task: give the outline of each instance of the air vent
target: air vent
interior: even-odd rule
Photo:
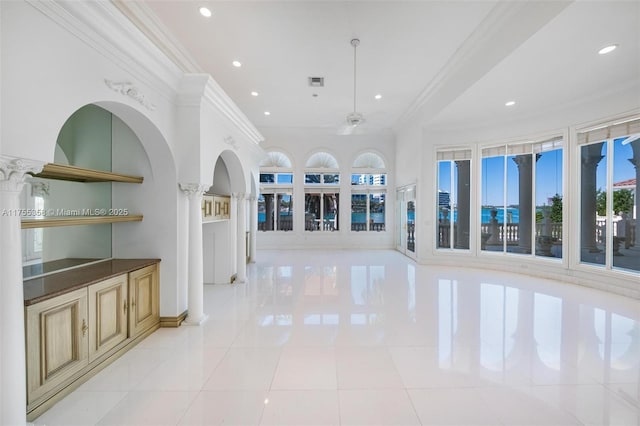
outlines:
[[[324,87],[324,77],[308,77],[309,86],[312,87]]]

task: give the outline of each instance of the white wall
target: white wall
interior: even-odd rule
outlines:
[[[204,282],[204,284],[229,284],[232,273],[230,267],[231,263],[230,256],[230,250],[228,246],[229,226],[229,220],[223,221],[203,223]]]
[[[282,151],[290,157],[294,168],[294,191],[293,195],[294,213],[294,230],[285,232],[264,232],[258,231],[257,248],[358,248],[364,247],[373,248],[391,248],[395,245],[393,235],[395,219],[395,136],[390,132],[367,135],[356,135],[344,136],[336,135],[327,129],[285,129],[265,128],[261,130],[266,139],[262,145],[265,151]],[[340,190],[340,202],[339,231],[331,232],[309,232],[304,230],[304,167],[307,160],[312,154],[320,151],[325,151],[335,156],[340,168],[341,179]],[[385,161],[387,167],[386,232],[354,232],[350,231],[351,176],[352,170],[351,166],[358,155],[368,151],[378,153]]]

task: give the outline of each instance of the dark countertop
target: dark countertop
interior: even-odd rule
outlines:
[[[85,266],[81,266],[76,268],[38,278],[30,279],[24,281],[24,305],[28,306],[110,278],[158,263],[161,259],[111,259]]]

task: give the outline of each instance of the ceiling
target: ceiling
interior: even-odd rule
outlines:
[[[370,129],[392,128],[413,117],[445,126],[530,115],[550,106],[568,105],[592,94],[627,87],[637,87],[640,77],[640,1],[590,1],[521,2],[507,1],[279,1],[150,1],[140,4],[192,59],[202,71],[209,73],[257,127],[307,127],[337,129],[353,109],[353,48],[349,41],[356,37],[362,42],[357,49],[357,110],[363,113]],[[598,49],[613,42],[620,47],[609,55],[597,55]],[[309,87],[308,77],[325,77],[325,88]],[[212,11],[212,17],[204,18],[197,10],[204,5]],[[507,100],[517,101],[513,107],[504,107]],[[239,68],[232,66],[234,59],[243,63]]]

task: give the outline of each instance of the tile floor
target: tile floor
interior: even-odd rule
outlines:
[[[247,284],[205,286],[205,310],[211,317],[203,326],[160,329],[36,420],[36,425],[336,425],[640,425],[640,302],[580,287],[506,273],[420,266],[395,251],[260,251],[258,263],[250,265]]]

